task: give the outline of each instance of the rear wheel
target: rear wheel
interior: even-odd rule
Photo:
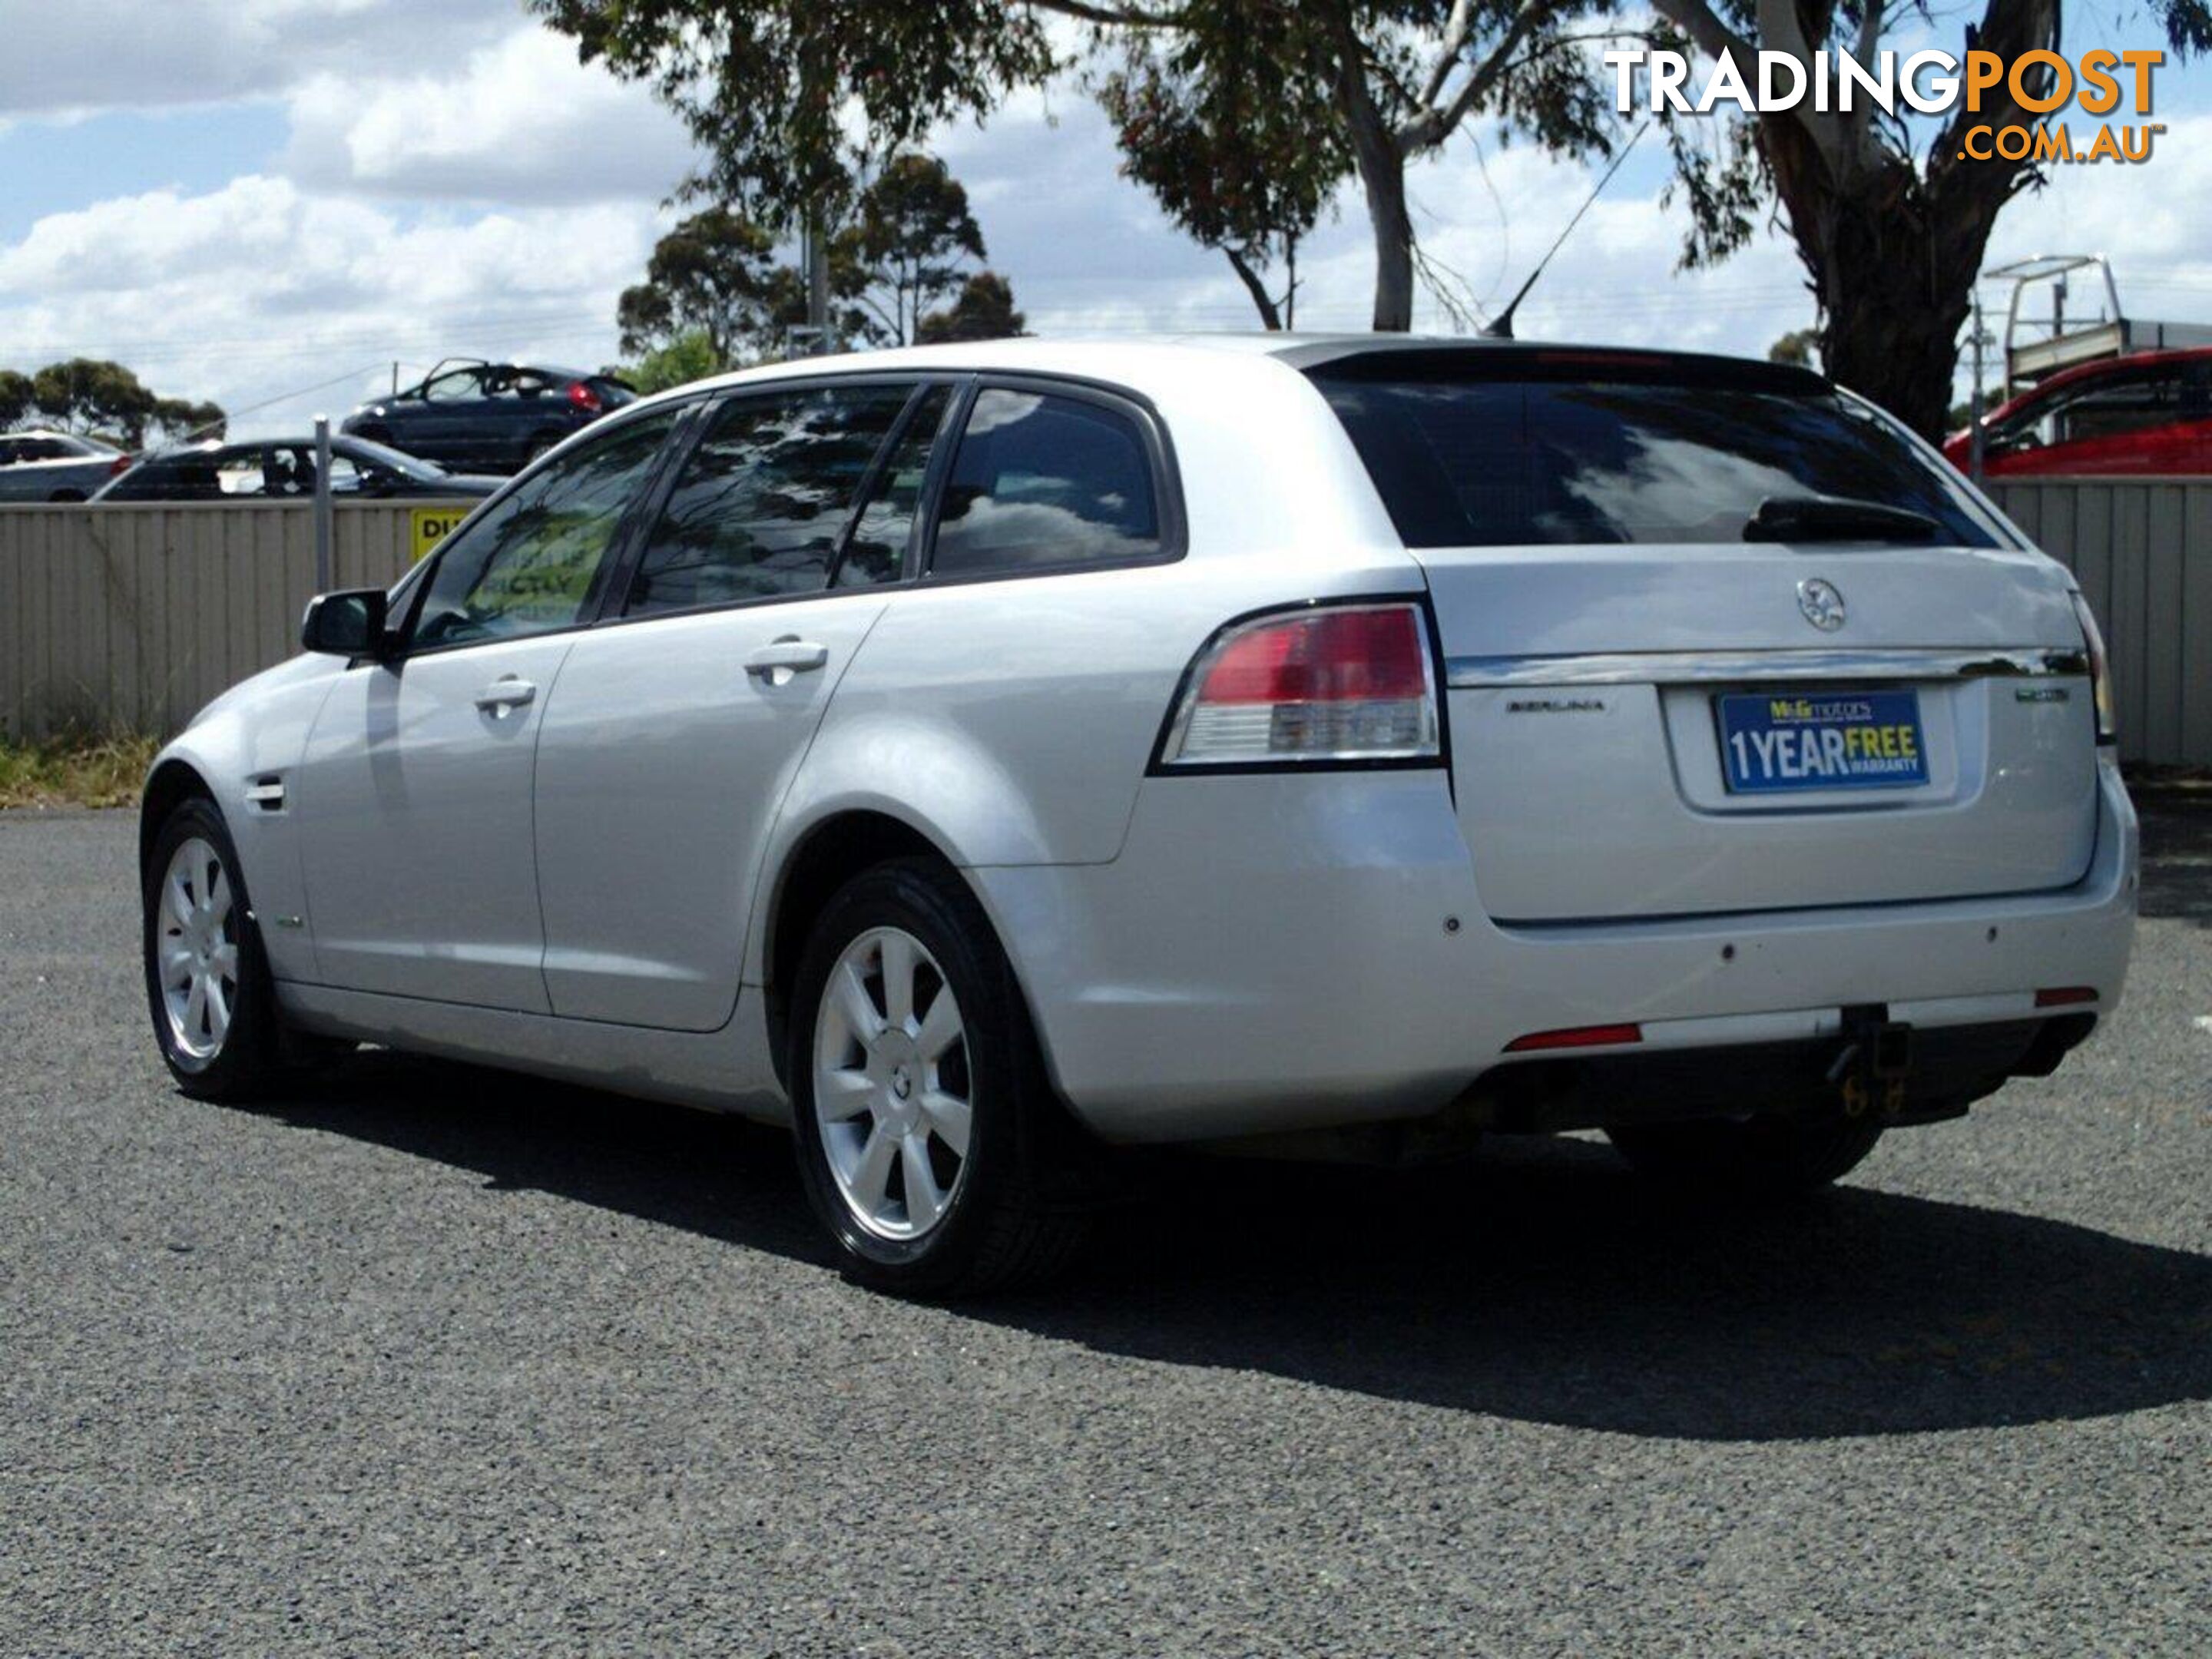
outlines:
[[[930,861],[907,859],[862,873],[832,897],[814,930],[794,982],[787,1054],[799,1164],[810,1201],[839,1246],[847,1271],[860,1280],[910,1295],[958,1295],[1034,1282],[1063,1267],[1087,1231],[1085,1212],[1052,1190],[1054,1162],[1067,1156],[1073,1137],[1053,1097],[1018,985],[979,903],[955,874]]]
[[[233,842],[216,807],[205,799],[188,799],[169,814],[156,838],[143,872],[143,970],[154,1028],[164,1060],[185,1093],[220,1101],[246,1098],[271,1080],[279,1071],[281,1030],[267,969]]]
[[[1805,1192],[1836,1182],[1858,1165],[1879,1141],[1883,1126],[1874,1117],[1823,1112],[1614,1127],[1606,1132],[1615,1147],[1637,1172],[1674,1187],[1750,1198]]]

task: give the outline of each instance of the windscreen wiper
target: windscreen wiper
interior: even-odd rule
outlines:
[[[1921,513],[1875,501],[1832,496],[1771,496],[1762,501],[1742,528],[1746,541],[1845,541],[1922,542],[1935,539],[1942,529],[1936,520]]]

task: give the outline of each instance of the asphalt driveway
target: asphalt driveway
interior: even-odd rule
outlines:
[[[1590,1142],[1504,1146],[1469,1169],[1413,1176],[1187,1162],[1113,1226],[1076,1282],[1046,1294],[953,1310],[902,1305],[852,1289],[823,1264],[781,1138],[720,1120],[456,1067],[368,1054],[266,1111],[195,1104],[171,1090],[143,1029],[126,814],[0,817],[0,1654],[1802,1654],[2212,1652],[2212,802],[2153,801],[2145,920],[2126,1006],[2055,1079],[2016,1085],[1963,1122],[1894,1134],[1845,1188],[1793,1218],[1713,1217],[1651,1202]]]

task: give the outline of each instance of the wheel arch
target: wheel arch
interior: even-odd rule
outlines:
[[[193,798],[207,800],[220,813],[221,808],[211,787],[196,767],[181,758],[171,755],[159,761],[149,775],[142,795],[138,830],[138,866],[143,872],[161,826],[180,804]]]
[[[829,814],[800,831],[781,856],[763,895],[759,968],[773,1062],[780,1082],[787,1084],[784,1052],[789,1018],[788,992],[814,924],[836,890],[866,869],[902,857],[928,858],[940,864],[975,890],[951,854],[929,834],[907,819],[874,807],[849,807]]]

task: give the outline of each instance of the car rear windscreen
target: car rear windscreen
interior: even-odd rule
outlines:
[[[1812,495],[1847,498],[1911,510],[1936,521],[1942,542],[1979,548],[2000,544],[1996,524],[1963,490],[1947,464],[1925,459],[1881,416],[1808,374],[1742,365],[1741,373],[1669,374],[1663,357],[1616,373],[1570,363],[1486,366],[1478,374],[1387,358],[1320,366],[1310,373],[1346,427],[1408,547],[1639,543],[1736,544],[1763,500]]]

